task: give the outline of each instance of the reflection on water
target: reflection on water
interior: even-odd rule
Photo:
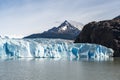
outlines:
[[[70,59],[52,58],[12,58],[10,59],[0,59],[0,80],[119,80],[120,78],[120,69],[119,71],[120,65],[120,58],[116,58],[102,59],[81,59],[83,58],[77,59],[79,58]]]
[[[110,57],[105,57],[101,58],[103,57],[97,58],[72,58],[69,57],[65,58],[5,58],[1,59],[0,57],[0,60],[5,60],[3,61],[12,60],[24,60],[28,61],[33,60],[47,60],[45,59],[50,60],[56,60],[54,61],[62,60],[75,61],[113,61],[115,59],[116,61],[116,58]]]

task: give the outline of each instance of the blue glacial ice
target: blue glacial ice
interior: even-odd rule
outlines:
[[[81,43],[74,43],[70,41],[65,40],[46,39],[4,39],[0,38],[0,58],[81,58],[79,57],[91,58],[108,57],[112,56],[114,51],[110,48],[105,47],[100,45],[95,44]]]

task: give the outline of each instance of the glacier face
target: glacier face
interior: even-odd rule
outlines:
[[[2,39],[1,37],[0,42],[0,58],[61,58],[65,57],[70,58],[78,58],[82,57],[89,58],[96,58],[107,57],[112,56],[114,51],[112,49],[99,45],[95,44],[81,43],[74,43],[70,41],[58,39]]]

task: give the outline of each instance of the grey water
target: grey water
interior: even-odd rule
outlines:
[[[33,59],[28,59],[23,58],[19,59],[8,59],[4,60],[0,59],[0,80],[120,80],[120,58],[116,58],[108,60],[103,61],[87,60],[74,60],[56,59],[39,58]]]

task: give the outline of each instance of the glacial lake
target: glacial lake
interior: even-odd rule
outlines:
[[[26,59],[25,58],[22,58],[18,59],[3,59],[5,60],[0,59],[0,80],[120,80],[120,58],[114,58],[107,60],[88,60],[80,60],[72,59],[74,60],[57,59],[40,58],[36,58],[34,59],[30,58]]]

